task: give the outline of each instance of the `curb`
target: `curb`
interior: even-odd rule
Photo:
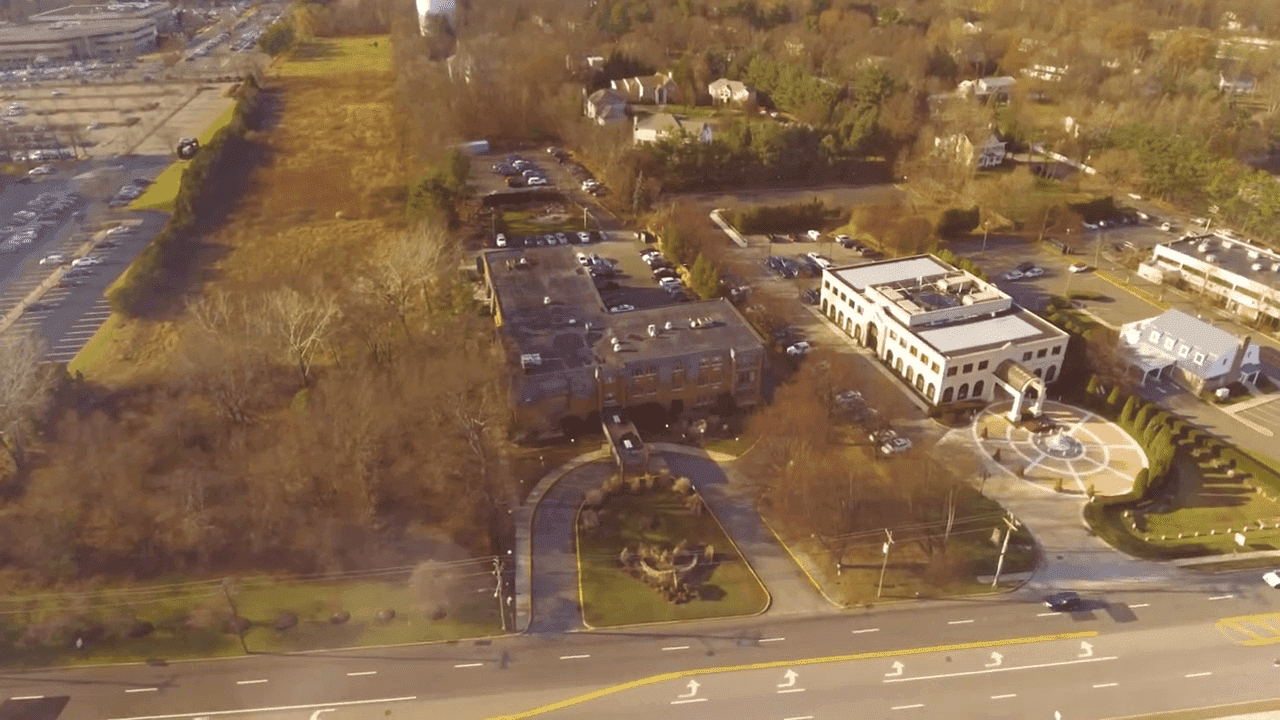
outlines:
[[[767,520],[761,512],[760,516],[761,521],[804,574],[809,581],[822,596],[826,600],[834,607],[844,610],[856,606],[852,605],[839,603],[828,595],[824,587],[820,584],[802,561]]]

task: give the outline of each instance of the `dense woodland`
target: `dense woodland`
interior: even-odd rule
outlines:
[[[1240,38],[1280,36],[1280,2],[1193,0],[993,0],[981,13],[950,2],[853,3],[836,0],[644,0],[460,2],[457,26],[446,36],[421,37],[412,2],[339,1],[298,4],[276,50],[308,37],[390,31],[393,41],[395,128],[376,139],[379,164],[360,166],[367,175],[404,162],[400,186],[372,190],[367,202],[383,208],[377,240],[339,269],[288,265],[256,285],[209,293],[193,282],[179,310],[151,322],[175,324],[170,372],[106,387],[35,365],[39,349],[22,338],[6,339],[0,368],[0,428],[6,452],[0,508],[0,571],[17,582],[43,584],[97,577],[365,567],[417,560],[423,539],[443,536],[475,555],[495,550],[502,504],[518,500],[509,463],[511,440],[500,349],[458,271],[469,227],[464,167],[444,147],[484,137],[500,145],[555,142],[571,148],[613,191],[607,200],[623,213],[647,213],[670,191],[720,185],[869,180],[865,167],[885,167],[942,207],[981,207],[1043,234],[1078,221],[1078,211],[1028,192],[1045,182],[1025,169],[978,178],[937,161],[932,138],[996,127],[1016,150],[1039,142],[1098,166],[1101,182],[1197,206],[1214,203],[1248,229],[1269,235],[1280,210],[1280,191],[1271,176],[1254,170],[1270,153],[1280,95],[1276,50]],[[761,91],[759,106],[724,113],[712,144],[632,146],[629,125],[599,127],[582,118],[584,90],[636,72],[672,71],[688,105],[706,105],[705,84],[721,76],[748,81]],[[854,531],[848,504],[875,514],[851,489],[846,503],[818,507],[794,492],[826,493],[825,484],[849,482],[834,466],[804,481],[767,490],[787,515],[829,534]],[[937,228],[913,207],[855,209],[854,221],[884,236],[889,250],[922,250]],[[833,443],[828,429],[783,415],[757,421],[779,440],[764,460],[776,467]],[[959,83],[995,73],[1021,78],[1007,103],[948,97]],[[1256,76],[1257,92],[1239,97],[1218,92],[1219,72]],[[947,490],[885,487],[907,504],[946,502]],[[265,166],[286,161],[270,156],[269,126],[246,130]],[[1035,65],[1070,66],[1059,82],[1025,79],[1021,70]],[[706,254],[693,244],[678,253],[707,276]],[[819,378],[807,378],[789,393],[818,397]],[[584,69],[588,54],[609,59],[597,74]],[[255,194],[274,188],[246,182]]]

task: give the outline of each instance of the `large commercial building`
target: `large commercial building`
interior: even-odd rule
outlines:
[[[176,20],[172,6],[165,2],[122,2],[118,3],[87,5],[73,5],[32,15],[27,20],[32,23],[82,22],[95,22],[109,20],[149,19],[154,22],[160,34],[169,34],[176,28]]]
[[[491,307],[508,347],[514,372],[511,397],[518,426],[543,433],[562,431],[572,435],[598,424],[604,410],[612,408],[656,407],[673,416],[685,411],[727,404],[750,407],[761,401],[765,351],[763,339],[728,301],[704,301],[619,313],[608,313],[589,273],[576,261],[572,246],[488,251],[482,261]]]
[[[174,21],[172,8],[166,3],[121,3],[105,5],[73,6],[34,15],[25,24],[8,24],[0,26],[0,68],[10,69],[49,64],[68,64],[75,61],[92,60],[114,61],[133,58],[155,50],[159,34],[171,30]]]
[[[1268,328],[1280,327],[1280,254],[1227,234],[1223,234],[1193,235],[1155,247],[1153,258],[1139,267],[1139,275],[1155,282],[1167,283],[1176,281],[1190,291],[1208,295],[1228,310]]]
[[[1011,397],[1014,401],[1011,417],[1020,417],[1024,401],[1030,401],[1032,413],[1040,413],[1047,384],[1060,374],[1068,337],[1064,332],[1013,302],[1012,298],[993,285],[927,254],[824,270],[821,297],[822,312],[859,343],[873,350],[879,359],[932,405],[971,399],[994,400]]]

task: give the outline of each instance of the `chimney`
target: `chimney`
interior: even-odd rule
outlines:
[[[1245,355],[1251,342],[1251,338],[1246,334],[1240,338],[1237,349],[1232,361],[1225,380],[1225,385],[1239,381],[1240,371]]]

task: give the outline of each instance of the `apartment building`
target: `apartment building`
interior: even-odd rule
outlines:
[[[1280,326],[1280,254],[1248,242],[1229,232],[1211,234],[1190,235],[1169,243],[1156,246],[1151,259],[1138,268],[1139,275],[1154,282],[1180,284],[1189,292],[1207,295],[1229,311],[1245,319],[1257,321],[1260,326],[1273,329]]]
[[[820,303],[822,312],[856,341],[873,350],[878,358],[931,405],[971,399],[994,400],[1013,398],[1012,418],[1019,418],[1026,402],[1034,415],[1041,411],[1046,385],[1060,374],[1068,337],[1066,333],[1019,306],[999,288],[928,254],[824,270]]]

